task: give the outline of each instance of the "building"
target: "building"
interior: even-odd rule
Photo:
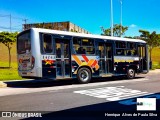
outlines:
[[[57,30],[68,31],[82,33],[90,34],[88,31],[72,23],[68,21],[64,22],[57,22],[43,23],[39,23],[27,24],[23,24],[23,30],[26,30],[32,28],[43,28]]]

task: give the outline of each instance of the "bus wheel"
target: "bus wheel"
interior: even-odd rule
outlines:
[[[91,72],[88,68],[84,67],[83,67],[79,69],[78,72],[77,76],[78,80],[78,82],[82,84],[90,82],[91,78]]]
[[[135,70],[133,68],[129,68],[127,72],[127,77],[128,79],[132,79],[135,78]]]

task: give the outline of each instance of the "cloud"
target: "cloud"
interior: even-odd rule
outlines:
[[[137,27],[137,25],[133,24],[132,24],[128,27],[133,28]]]

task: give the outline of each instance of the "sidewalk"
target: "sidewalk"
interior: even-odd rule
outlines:
[[[7,84],[1,81],[0,82],[0,88],[8,87],[7,86]]]
[[[151,70],[150,69],[149,74],[157,73],[155,74],[160,73],[160,69],[156,69],[155,70]]]

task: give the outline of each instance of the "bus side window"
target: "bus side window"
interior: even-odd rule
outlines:
[[[52,53],[53,49],[53,44],[51,35],[44,34],[43,37],[43,45],[44,53]]]
[[[58,40],[56,40],[56,56],[57,58],[61,58],[61,42]]]
[[[64,44],[64,56],[65,58],[69,57],[69,46],[66,44]]]
[[[77,54],[81,54],[78,52],[80,51],[81,41],[79,38],[74,37],[73,40],[73,45],[74,49]]]
[[[131,56],[132,54],[130,49],[127,53],[128,56]]]
[[[90,55],[91,54],[95,54],[94,43],[94,39],[82,38],[78,37],[80,38],[77,37],[74,37],[73,40],[73,46],[76,53],[77,54],[85,54]]]
[[[86,52],[85,48],[81,47],[79,47],[77,53],[80,54],[86,54]]]
[[[104,43],[99,43],[98,47],[98,51],[97,51],[99,56],[101,57],[99,58],[103,58],[105,54],[104,47]]]
[[[135,49],[133,54],[136,56],[138,55],[137,50]]]

